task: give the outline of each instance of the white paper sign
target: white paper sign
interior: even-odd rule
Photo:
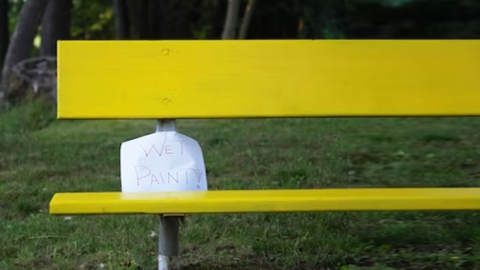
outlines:
[[[165,132],[158,132],[122,143],[121,148],[121,180],[122,192],[176,191],[204,190],[208,190],[203,154],[200,146],[197,141],[193,139],[174,131],[169,131]]]

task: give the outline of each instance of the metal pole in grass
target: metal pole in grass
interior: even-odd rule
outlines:
[[[159,219],[159,227],[158,242],[159,246],[158,255],[158,270],[168,270],[175,269],[178,262],[179,248],[179,222],[182,216],[170,215],[166,215],[160,214]],[[158,119],[157,122],[156,132],[171,131],[176,131],[175,120]]]

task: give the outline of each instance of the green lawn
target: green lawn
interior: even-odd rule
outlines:
[[[480,118],[342,118],[332,119],[317,119],[179,120],[177,125],[180,132],[197,140],[203,148],[210,189],[268,189],[343,187],[433,187],[480,186]],[[119,168],[119,149],[121,142],[153,132],[155,128],[155,121],[51,121],[53,116],[37,103],[0,116],[0,269],[156,269],[157,236],[151,233],[157,231],[157,217],[145,215],[119,216],[74,216],[69,218],[48,215],[48,202],[56,191],[120,191]],[[199,215],[189,216],[182,228],[182,263],[186,269],[480,269],[480,217],[476,211],[463,212],[390,212]]]

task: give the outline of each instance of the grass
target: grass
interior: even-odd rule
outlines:
[[[178,131],[197,140],[203,147],[210,189],[263,189],[349,187],[447,187],[480,186],[480,119],[474,118],[322,118],[316,119],[286,119],[178,120]],[[0,116],[0,269],[156,269],[157,237],[150,232],[157,232],[156,216],[141,215],[121,216],[76,216],[69,218],[48,215],[48,202],[56,191],[116,191],[120,190],[119,171],[119,147],[121,142],[153,132],[155,121],[56,121],[48,107],[35,103]],[[480,218],[478,212],[361,212],[269,214],[197,215],[189,216],[182,229],[182,269],[474,269],[480,269]]]

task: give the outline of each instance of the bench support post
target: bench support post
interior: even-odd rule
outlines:
[[[159,226],[159,235],[158,239],[159,247],[158,262],[158,266],[159,270],[168,270],[175,269],[176,263],[176,258],[179,254],[179,221],[180,217],[176,216],[168,216],[160,215]]]
[[[179,254],[179,222],[182,216],[168,215],[160,215],[159,220],[159,228],[158,241],[159,245],[158,256],[158,270],[168,270],[175,269],[176,263],[176,258]],[[156,132],[169,131],[176,131],[175,120],[158,119],[157,122]]]

